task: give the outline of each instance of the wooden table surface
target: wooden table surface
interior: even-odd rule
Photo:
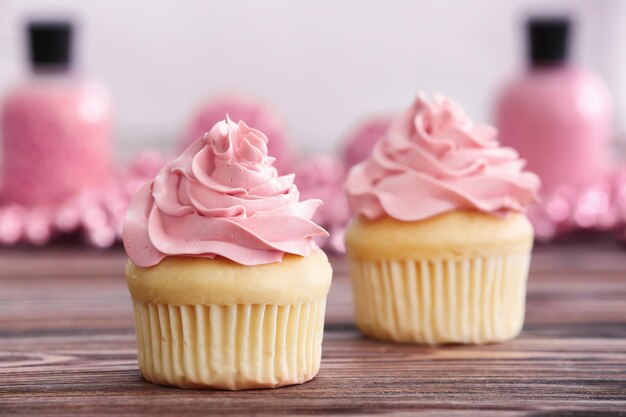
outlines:
[[[529,285],[526,324],[520,338],[506,344],[483,346],[453,346],[436,348],[378,342],[361,337],[353,324],[351,294],[343,257],[333,257],[335,276],[328,302],[321,372],[312,382],[274,390],[235,392],[184,390],[156,386],[142,380],[137,367],[131,304],[123,275],[124,254],[119,250],[97,252],[74,249],[0,250],[0,415],[177,415],[238,414],[242,415],[377,414],[386,413],[441,416],[460,415],[503,416],[522,415],[605,416],[626,415],[626,249],[605,243],[591,245],[539,246],[534,254]]]

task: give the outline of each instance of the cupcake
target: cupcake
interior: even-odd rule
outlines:
[[[242,122],[236,123],[228,119],[218,123],[202,138],[190,145],[176,160],[162,168],[154,180],[141,188],[131,201],[124,226],[123,241],[130,259],[125,270],[134,308],[139,367],[145,379],[157,384],[194,388],[238,389],[269,388],[302,383],[313,378],[319,370],[326,296],[330,287],[332,271],[326,256],[314,243],[314,238],[327,235],[326,231],[310,220],[322,202],[318,200],[300,201],[293,175],[279,176],[273,166],[274,158],[268,156],[266,135]]]
[[[369,158],[352,168],[348,176],[346,189],[351,211],[355,216],[345,235],[351,280],[354,291],[356,323],[363,333],[378,339],[429,344],[463,343],[478,344],[506,341],[517,336],[523,325],[525,306],[525,291],[533,239],[533,228],[524,213],[527,206],[536,200],[540,182],[537,176],[523,170],[524,162],[512,148],[500,147],[494,127],[472,123],[460,106],[439,94],[431,104],[421,94],[411,107],[392,122],[384,138],[377,142]]]

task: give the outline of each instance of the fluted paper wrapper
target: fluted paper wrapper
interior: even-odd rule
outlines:
[[[477,344],[505,341],[517,337],[523,325],[525,309],[526,284],[531,254],[509,254],[498,256],[463,259],[369,261],[350,259],[350,271],[354,291],[356,323],[366,335],[385,340],[430,344],[458,343]]]
[[[291,305],[210,305],[176,306],[164,304],[155,305],[134,301],[134,309],[138,351],[139,367],[145,379],[158,384],[195,388],[237,389],[268,388],[300,383],[310,380],[317,374],[320,365],[325,303],[325,299],[315,302]]]

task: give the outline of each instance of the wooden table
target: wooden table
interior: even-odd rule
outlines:
[[[74,249],[0,250],[0,415],[159,415],[254,414],[258,415],[329,414],[375,414],[387,412],[414,415],[417,411],[430,416],[471,415],[491,416],[530,415],[605,416],[626,415],[626,249],[605,244],[538,247],[534,255],[529,286],[526,326],[520,337],[511,343],[486,346],[455,346],[435,348],[377,342],[362,337],[353,325],[351,296],[344,258],[334,257],[335,277],[328,303],[322,367],[318,377],[303,385],[272,390],[233,392],[182,390],[157,386],[143,381],[137,368],[131,305],[123,275],[124,254],[120,251],[93,252]]]

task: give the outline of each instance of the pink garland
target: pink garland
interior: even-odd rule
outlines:
[[[549,195],[543,197],[542,201],[530,208],[528,214],[535,228],[536,238],[542,241],[547,241],[577,230],[592,230],[604,232],[616,232],[619,239],[626,239],[624,232],[626,224],[626,167],[615,170],[602,181],[584,188],[578,188],[564,186]]]
[[[56,205],[27,207],[9,203],[0,206],[0,244],[9,245],[24,242],[36,245],[43,245],[56,235],[80,232],[88,244],[101,248],[108,247],[120,240],[124,216],[132,195],[144,183],[153,178],[169,158],[155,151],[148,151],[139,155],[126,167],[118,171],[112,179],[102,187],[87,189],[75,197]],[[542,197],[542,201],[529,209],[528,214],[534,226],[538,240],[547,241],[577,230],[592,230],[614,233],[618,238],[626,241],[626,166],[615,170],[601,182],[584,188],[563,187],[551,194]],[[372,118],[357,127],[345,142],[341,158],[329,155],[317,155],[302,159],[295,165],[296,181],[303,199],[318,198],[326,202],[313,219],[329,231],[331,236],[318,243],[327,249],[344,253],[343,237],[350,215],[343,187],[348,169],[368,155],[377,139],[384,134],[391,118],[384,116]]]
[[[108,183],[101,187],[86,189],[74,197],[53,206],[38,206],[26,207],[11,203],[0,206],[0,243],[8,245],[24,242],[36,245],[44,245],[56,235],[81,232],[87,243],[93,246],[104,248],[112,245],[121,238],[121,232],[126,208],[134,192],[146,181],[154,177],[166,160],[158,153],[150,151],[141,154],[126,168],[118,172]]]

